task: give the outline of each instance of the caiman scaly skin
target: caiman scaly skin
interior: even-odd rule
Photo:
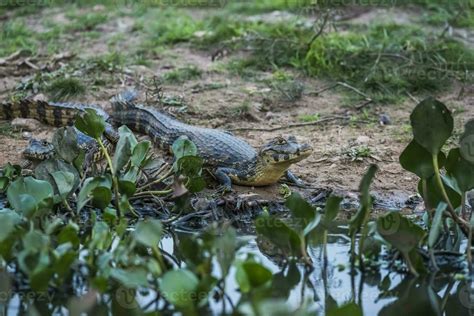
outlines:
[[[302,181],[287,170],[291,165],[309,156],[313,150],[308,144],[299,144],[293,136],[287,138],[277,137],[257,150],[245,141],[226,131],[193,126],[179,121],[154,109],[134,104],[135,93],[131,90],[112,98],[113,112],[112,117],[116,124],[124,124],[132,129],[149,135],[156,144],[163,148],[169,148],[178,137],[185,135],[196,145],[199,155],[203,160],[206,166],[222,185],[229,189],[232,183],[249,186],[262,186],[276,183],[282,176],[286,176],[290,181],[298,183]]]

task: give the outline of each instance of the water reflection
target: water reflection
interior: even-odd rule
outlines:
[[[321,247],[310,247],[309,254],[313,262],[313,268],[309,269],[303,265],[290,261],[274,247],[261,241],[254,236],[242,236],[238,239],[245,245],[237,252],[237,259],[244,259],[252,255],[273,273],[273,282],[268,294],[268,307],[263,315],[273,315],[282,308],[281,303],[290,311],[302,306],[320,315],[328,314],[331,309],[349,302],[353,302],[359,305],[364,315],[474,315],[474,285],[460,274],[450,273],[433,274],[418,278],[388,270],[387,268],[373,269],[363,274],[350,268],[349,248],[351,243],[341,232],[337,231],[328,236],[328,259],[326,263],[323,257]],[[127,292],[122,288],[109,295],[100,295],[86,288],[76,289],[73,294],[66,291],[61,295],[46,293],[40,297],[18,289],[12,291],[11,280],[7,273],[0,273],[0,303],[3,307],[0,311],[0,315],[17,315],[34,312],[40,315],[55,314],[73,314],[75,306],[91,304],[89,313],[94,315],[121,314],[129,314],[133,311],[150,312],[166,309],[166,305],[155,293],[148,291],[137,291]],[[208,307],[204,307],[200,312],[218,315],[231,312],[230,307],[238,304],[241,297],[236,280],[236,268],[232,266],[224,282],[226,299],[218,298],[215,292],[211,292]],[[175,233],[162,239],[160,246],[173,265],[184,265],[183,256],[179,251],[178,242],[190,237],[189,233]],[[219,265],[214,258],[210,267],[215,277],[220,277]],[[240,311],[246,311],[245,306],[240,306]],[[82,297],[69,299],[68,295]]]

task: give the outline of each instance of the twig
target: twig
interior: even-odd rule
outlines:
[[[349,89],[362,96],[368,101],[371,100],[372,102],[372,100],[369,96],[358,89],[344,82],[337,82],[337,85],[339,85]]]
[[[411,100],[413,100],[417,105],[419,102],[419,100],[413,96],[410,92],[406,91],[407,94]]]
[[[269,128],[256,128],[248,127],[236,128],[228,129],[226,130],[233,131],[265,131],[270,132],[285,129],[297,127],[309,126],[318,125],[329,121],[338,120],[347,120],[350,118],[346,116],[330,116],[332,117],[328,117],[320,119],[316,121],[311,122],[297,123],[289,124],[284,126],[280,126]]]
[[[308,52],[311,47],[311,46],[316,39],[322,34],[325,28],[329,18],[329,11],[327,11],[323,18],[323,21],[317,33],[315,33],[307,45],[307,50]]]

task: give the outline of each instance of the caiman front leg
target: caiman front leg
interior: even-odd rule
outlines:
[[[291,172],[292,171],[287,170],[285,173],[285,179],[289,182],[296,185],[297,187],[301,187],[303,188],[307,186],[305,182]]]
[[[228,192],[232,191],[232,184],[231,175],[237,177],[239,172],[235,169],[230,168],[226,168],[220,167],[219,169],[218,167],[214,173],[214,175],[217,180],[222,186],[224,192]]]

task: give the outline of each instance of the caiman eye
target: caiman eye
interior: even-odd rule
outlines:
[[[277,138],[276,141],[276,142],[278,145],[282,145],[287,144],[287,141],[283,138],[279,137],[281,138]]]
[[[48,141],[44,140],[42,140],[41,143],[43,146],[48,146],[49,145]]]

